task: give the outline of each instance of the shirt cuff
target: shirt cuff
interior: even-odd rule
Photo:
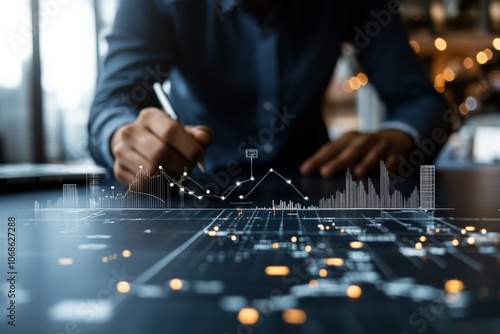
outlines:
[[[398,121],[387,121],[389,122],[384,122],[379,125],[378,130],[398,130],[403,132],[407,134],[411,137],[413,138],[414,142],[416,142],[420,141],[420,137],[421,137],[418,131],[414,128],[406,123]]]
[[[136,116],[129,113],[121,113],[117,114],[115,113],[114,117],[108,118],[101,126],[95,135],[95,137],[90,139],[95,141],[95,145],[93,145],[98,157],[99,157],[98,162],[102,164],[105,168],[111,172],[113,171],[114,157],[110,149],[110,141],[112,136],[116,130],[125,125],[133,122],[136,120]]]

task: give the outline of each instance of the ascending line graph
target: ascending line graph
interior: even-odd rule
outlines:
[[[195,190],[190,189],[186,186],[182,186],[182,182],[174,180],[167,174],[163,172],[164,177],[170,181],[170,186],[173,187],[174,185],[178,186],[181,192],[188,193],[188,195],[194,196],[200,200],[204,198],[217,198],[221,200],[225,200],[237,189],[242,185],[248,182],[256,181],[253,175],[249,178],[245,180],[241,181],[236,181],[235,184],[229,186],[221,195],[211,194],[210,190],[206,189],[200,184],[193,179],[185,172],[184,172],[183,176],[188,180],[193,182],[201,191],[197,194]],[[245,195],[241,194],[238,198],[241,200],[247,199],[247,198],[269,175],[274,173],[283,180],[300,195],[303,199],[307,201],[310,197],[304,195],[292,184],[292,180],[286,178],[278,172],[271,168]]]
[[[179,193],[175,197],[181,200],[178,208],[184,208],[184,200],[187,195],[193,198],[193,207],[207,207],[208,203],[207,199],[215,199],[224,201],[237,195],[233,195],[239,192],[238,200],[229,204],[246,205],[252,202],[249,197],[268,178],[274,174],[283,182],[286,189],[276,189],[272,191],[273,197],[278,193],[287,197],[282,199],[268,198],[273,201],[270,208],[287,210],[297,209],[417,209],[429,211],[435,209],[435,167],[431,165],[424,165],[420,167],[420,192],[416,187],[407,198],[399,190],[389,191],[390,180],[388,172],[381,160],[380,165],[380,178],[378,195],[374,184],[369,178],[365,184],[362,180],[354,181],[350,170],[346,170],[345,191],[339,190],[334,194],[319,199],[317,206],[313,205],[305,206],[301,203],[290,202],[291,197],[296,198],[296,194],[300,196],[302,200],[308,201],[309,197],[304,195],[293,183],[271,167],[259,180],[254,176],[252,170],[249,178],[235,182],[220,193],[210,190],[210,183],[204,186],[189,176],[186,170],[178,179],[170,176],[161,165],[153,176],[141,165],[138,170],[133,181],[129,184],[125,192],[115,194],[115,187],[101,187],[99,183],[99,175],[91,174],[87,181],[88,207],[92,209],[123,209],[172,208],[172,192]],[[46,205],[35,201],[35,208],[69,208],[78,206],[78,191],[75,184],[65,184],[63,188],[63,197],[55,203],[48,201]],[[241,187],[247,183],[254,183],[249,187]],[[272,188],[277,188],[275,181]]]
[[[220,193],[213,192],[206,186],[204,186],[190,176],[185,170],[178,179],[169,175],[163,167],[159,166],[155,174],[151,175],[149,171],[142,166],[140,166],[133,181],[128,186],[127,190],[122,194],[114,194],[114,187],[111,187],[112,194],[105,194],[106,188],[99,188],[99,182],[97,177],[91,177],[89,193],[90,194],[89,203],[89,208],[140,208],[171,207],[172,191],[178,191],[180,196],[180,208],[184,207],[184,202],[185,196],[189,196],[196,200],[200,201],[208,199],[214,199],[225,201],[235,196],[234,194],[239,190],[243,191],[243,185],[247,183],[255,183],[249,190],[237,196],[240,201],[247,199],[268,177],[274,174],[284,181],[284,184],[299,195],[303,200],[308,201],[309,197],[304,195],[299,189],[292,184],[292,180],[286,178],[281,174],[272,168],[258,180],[253,174],[253,159],[258,157],[258,150],[246,150],[246,157],[250,159],[250,177],[243,180],[239,180],[228,186]]]

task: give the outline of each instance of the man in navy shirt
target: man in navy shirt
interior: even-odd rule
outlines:
[[[139,164],[153,172],[161,165],[169,172],[177,174],[203,160],[208,170],[226,168],[228,162],[246,163],[245,149],[254,148],[259,149],[259,163],[265,166],[295,168],[305,175],[318,173],[327,178],[351,168],[356,176],[364,176],[383,159],[390,170],[396,169],[402,157],[408,156],[416,142],[430,138],[433,130],[442,129],[442,133],[448,133],[448,126],[442,117],[447,106],[430,84],[408,43],[398,14],[396,0],[321,1],[277,0],[122,0],[112,33],[108,38],[109,50],[99,81],[89,123],[91,153],[97,162],[112,170],[119,181],[128,182],[134,178]],[[350,132],[334,142],[329,140],[321,114],[321,106],[325,90],[344,42],[351,42],[355,46],[358,59],[386,106],[388,118],[375,133]],[[162,110],[152,88],[152,83],[167,79],[171,82],[170,98],[181,119],[182,125],[173,121]]]

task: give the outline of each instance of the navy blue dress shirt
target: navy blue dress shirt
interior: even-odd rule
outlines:
[[[153,82],[169,79],[171,83],[170,98],[184,125],[209,125],[214,131],[215,141],[206,153],[206,169],[224,168],[229,160],[247,162],[244,149],[253,148],[259,149],[259,158],[253,161],[264,165],[296,167],[329,139],[321,115],[322,100],[344,41],[353,43],[360,63],[386,105],[389,125],[402,129],[415,138],[426,139],[435,128],[448,128],[442,117],[447,105],[430,84],[407,40],[399,15],[395,13],[395,0],[320,1],[278,0],[264,18],[257,15],[250,2],[241,0],[122,0],[109,41],[109,51],[101,71],[89,123],[91,153],[97,162],[111,170],[114,162],[108,142],[116,129],[135,120],[141,109],[159,105],[152,88]]]

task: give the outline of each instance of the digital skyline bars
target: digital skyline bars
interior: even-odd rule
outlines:
[[[433,210],[435,207],[435,196],[434,192],[435,168],[433,165],[422,165],[420,169],[420,194],[416,186],[409,197],[404,197],[400,191],[396,190],[391,194],[390,191],[390,178],[384,162],[380,161],[380,181],[379,192],[378,195],[370,178],[368,182],[366,189],[363,181],[355,182],[349,169],[346,173],[344,192],[338,191],[333,195],[319,200],[318,208],[341,209],[371,209],[375,208],[390,209],[416,209]]]

